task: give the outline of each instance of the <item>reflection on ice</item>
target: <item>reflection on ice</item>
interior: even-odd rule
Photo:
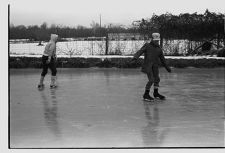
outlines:
[[[42,103],[44,107],[44,116],[46,125],[54,135],[58,138],[60,138],[60,130],[58,120],[59,115],[58,112],[58,103],[56,93],[56,89],[51,89],[51,94],[49,98],[49,100],[46,95],[46,91],[40,91],[42,99]]]
[[[161,145],[162,144],[167,132],[167,129],[160,129],[160,124],[159,126],[160,120],[159,115],[158,104],[153,104],[144,101],[143,103],[145,111],[145,116],[147,120],[147,125],[143,128],[142,133],[143,140],[144,144],[144,146],[149,147],[160,147]]]

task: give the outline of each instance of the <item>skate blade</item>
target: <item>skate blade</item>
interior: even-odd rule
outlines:
[[[50,89],[54,89],[58,87],[56,86],[50,86]]]
[[[153,100],[146,99],[142,99],[145,101],[150,102],[154,102],[154,98]]]
[[[161,99],[158,97],[153,97],[157,100],[166,100],[166,98]]]
[[[165,99],[155,98],[155,101],[158,102],[163,102],[167,100]]]
[[[38,88],[39,92],[40,91],[44,90],[44,88]]]

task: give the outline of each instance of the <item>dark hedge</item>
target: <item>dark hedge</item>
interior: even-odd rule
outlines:
[[[112,68],[110,67],[125,68],[136,68],[141,67],[142,63],[143,63],[143,59],[138,59],[138,61],[136,62],[130,62],[131,58],[102,58],[81,58],[75,57],[77,58],[58,58],[57,61],[57,67],[60,68],[82,68],[97,67]],[[166,59],[168,65],[172,67],[180,68],[191,67],[203,68],[224,67],[225,65],[225,60],[223,59],[209,59],[203,58],[205,59]],[[42,67],[41,58],[31,57],[10,57],[9,60],[9,68],[40,68]]]

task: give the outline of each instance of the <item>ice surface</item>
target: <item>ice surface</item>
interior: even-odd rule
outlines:
[[[185,69],[173,69],[173,73],[167,73],[164,69],[160,69],[161,86],[159,91],[168,98],[164,101],[157,101],[153,103],[142,102],[142,96],[147,78],[139,69],[120,69],[112,68],[108,69],[92,68],[86,69],[58,69],[58,89],[49,89],[50,78],[49,73],[45,79],[45,89],[39,92],[36,87],[39,81],[41,69],[10,69],[10,147],[15,148],[93,148],[115,147],[224,147],[224,68],[206,69],[187,68]]]

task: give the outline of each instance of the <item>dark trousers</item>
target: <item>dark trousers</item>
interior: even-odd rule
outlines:
[[[56,63],[55,58],[51,57],[50,63],[48,64],[47,65],[48,56],[44,56],[43,54],[42,59],[42,64],[43,68],[42,71],[41,76],[45,76],[48,72],[48,67],[51,71],[52,76],[56,76],[57,71],[56,68]]]
[[[148,81],[145,88],[146,90],[150,90],[151,86],[152,86],[153,83],[154,85],[154,87],[159,87],[160,78],[159,77],[159,71],[158,66],[154,65],[153,65],[149,73],[147,73]]]

